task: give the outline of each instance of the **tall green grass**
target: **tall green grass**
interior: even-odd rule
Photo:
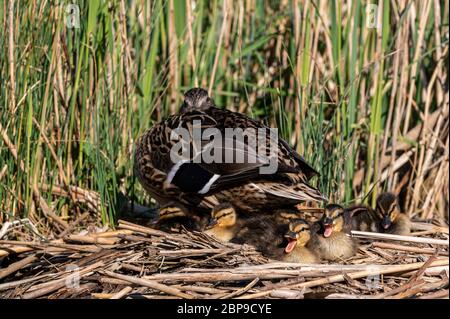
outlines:
[[[66,227],[44,212],[47,203],[49,211],[64,221],[71,221],[87,210],[104,223],[114,220],[118,192],[124,193],[142,203],[150,204],[150,199],[136,182],[132,172],[133,148],[136,138],[155,123],[178,110],[183,91],[197,85],[208,89],[218,105],[248,114],[278,128],[280,132],[321,174],[314,182],[331,200],[347,204],[362,200],[372,203],[377,193],[386,189],[401,191],[405,210],[429,218],[436,212],[445,212],[448,205],[448,174],[442,169],[448,159],[448,76],[445,60],[448,56],[448,4],[440,1],[373,1],[379,9],[381,28],[369,27],[370,14],[367,10],[372,1],[179,1],[173,0],[135,1],[75,1],[80,10],[79,28],[69,28],[67,8],[71,1],[61,1],[59,5],[46,1],[22,1],[19,8],[13,1],[3,0],[0,6],[0,125],[0,221],[25,215],[41,226],[52,225],[61,231]],[[417,135],[410,132],[423,124],[431,125]],[[400,166],[398,160],[411,149],[412,155]],[[433,145],[431,161],[425,161]],[[407,173],[407,183],[401,182]]]

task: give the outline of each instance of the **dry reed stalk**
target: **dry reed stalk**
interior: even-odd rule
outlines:
[[[93,244],[108,245],[112,245],[116,244],[119,240],[119,238],[110,237],[108,238],[97,237],[85,236],[73,235],[69,235],[63,239],[65,243],[66,242],[72,242],[86,244]]]
[[[150,280],[161,281],[163,280],[169,282],[208,282],[231,281],[235,281],[254,280],[255,278],[264,279],[272,279],[291,278],[302,274],[298,271],[262,271],[251,273],[234,273],[229,270],[225,272],[197,273],[179,273],[157,274],[152,275],[143,277]]]
[[[420,262],[411,264],[386,266],[382,268],[378,267],[375,269],[361,271],[359,272],[349,273],[345,275],[335,275],[302,283],[298,284],[291,285],[287,285],[286,288],[310,288],[326,284],[334,283],[344,281],[346,275],[352,279],[357,279],[375,275],[382,275],[402,272],[411,270],[415,270],[420,268],[426,263]],[[263,297],[268,295],[273,291],[269,290],[239,297],[237,299],[251,299]],[[448,264],[448,260],[437,260],[429,266],[438,266]]]
[[[242,294],[248,291],[249,290],[259,282],[259,278],[256,278],[253,280],[244,287],[226,295],[218,298],[221,299],[228,299],[233,298]]]
[[[208,94],[211,95],[213,86],[214,85],[215,77],[218,65],[220,53],[222,48],[222,43],[224,35],[225,31],[226,33],[228,14],[228,0],[224,0],[223,3],[223,12],[224,12],[222,24],[219,36],[218,42],[214,59],[213,67],[211,73],[208,89]]]
[[[194,77],[194,84],[197,88],[199,84],[197,73],[196,58],[194,46],[194,41],[192,29],[192,23],[194,22],[194,18],[192,14],[192,4],[190,1],[186,1],[187,26],[187,33],[189,45],[189,53],[191,64],[192,70]]]
[[[89,236],[95,237],[104,238],[114,237],[117,237],[121,235],[131,235],[133,232],[129,230],[116,230],[112,231],[109,231],[101,233],[94,233]]]
[[[449,289],[441,291],[436,291],[436,292],[421,296],[418,297],[418,299],[449,299]]]
[[[27,284],[46,278],[53,278],[57,276],[56,274],[45,274],[41,275],[30,278],[19,280],[9,282],[1,284],[0,285],[0,291],[2,291],[17,287],[21,285]]]
[[[112,293],[91,293],[91,297],[95,298],[96,299],[111,299],[112,295],[113,296],[115,295]]]
[[[51,281],[41,285],[33,286],[29,289],[34,291],[26,293],[21,297],[24,299],[34,299],[47,294],[51,292],[55,291],[67,285],[67,282],[76,278],[81,279],[85,275],[90,272],[104,265],[103,261],[100,261],[92,265],[86,267],[76,272],[77,273],[70,274],[62,278]]]
[[[3,249],[0,245],[0,258],[2,258],[8,256],[11,252],[15,254],[20,254],[26,252],[32,251],[35,250],[31,247],[22,246],[12,247],[6,247],[8,248],[3,247]]]
[[[371,232],[356,231],[352,230],[351,233],[353,237],[359,238],[378,239],[391,240],[408,242],[415,243],[432,244],[445,246],[449,246],[449,240],[443,240],[431,238],[425,238],[409,236],[396,235],[392,234],[377,233]]]
[[[430,248],[422,248],[395,244],[380,242],[375,242],[371,244],[373,245],[371,246],[386,249],[397,250],[410,252],[424,254],[434,254],[436,253],[436,249]],[[437,251],[438,254],[447,255],[448,255],[448,252],[444,251]]]
[[[36,256],[30,255],[10,265],[6,268],[2,270],[0,270],[0,280],[10,275],[15,272],[24,268],[35,261],[38,258]]]
[[[0,171],[0,183],[1,181],[5,175],[8,167],[6,163]]]
[[[15,70],[14,47],[15,49],[14,32],[14,0],[9,0],[8,3],[8,57],[10,81],[9,85],[10,89],[10,114],[14,114],[16,107],[15,97],[16,93]],[[0,132],[2,129],[0,126]]]
[[[131,292],[134,289],[128,286],[127,286],[120,291],[115,294],[112,295],[108,298],[111,299],[121,299]]]
[[[169,7],[168,24],[169,50],[169,61],[170,87],[171,97],[170,110],[171,114],[176,113],[176,107],[178,99],[178,88],[179,84],[178,67],[178,54],[177,50],[178,42],[177,35],[175,27],[174,4],[174,0],[169,0],[168,3]]]
[[[160,291],[167,293],[167,294],[176,296],[181,298],[188,299],[193,299],[192,295],[186,294],[175,288],[152,281],[146,279],[138,278],[130,276],[123,275],[109,271],[105,270],[104,273],[109,276],[127,281],[133,283],[151,288]]]

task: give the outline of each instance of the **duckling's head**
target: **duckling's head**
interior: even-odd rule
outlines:
[[[198,111],[203,111],[209,108],[214,106],[214,100],[208,96],[208,92],[201,88],[193,88],[184,93],[184,101],[179,112],[183,113],[197,110]]]
[[[323,237],[330,237],[333,232],[342,232],[345,223],[344,216],[345,211],[343,207],[337,204],[329,204],[324,208],[324,213],[320,222],[321,228],[323,232]]]
[[[211,214],[211,218],[209,224],[207,225],[207,229],[210,229],[214,227],[231,227],[235,225],[236,223],[237,218],[237,214],[235,210],[232,206],[226,205],[221,205],[217,207],[212,210]]]
[[[164,207],[165,208],[159,210],[159,216],[151,221],[152,224],[156,224],[163,220],[166,220],[179,217],[185,217],[186,215],[182,208],[179,207],[175,205],[174,206],[170,206]]]
[[[377,216],[380,220],[380,224],[383,229],[388,229],[396,220],[400,212],[398,202],[397,197],[394,193],[386,192],[379,195],[376,202],[376,212]]]
[[[288,240],[288,244],[285,248],[285,253],[289,253],[293,251],[297,244],[301,246],[305,246],[310,239],[311,234],[310,233],[310,229],[308,224],[305,220],[301,219],[295,219],[290,222],[288,230],[285,234],[284,237]]]

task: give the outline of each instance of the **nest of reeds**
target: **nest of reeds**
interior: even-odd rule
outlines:
[[[0,240],[0,297],[7,298],[181,298],[189,299],[200,298],[301,298],[449,298],[448,228],[422,222],[414,222],[412,236],[401,236],[359,232],[353,232],[352,236],[360,237],[361,244],[357,255],[340,263],[328,264],[301,264],[283,263],[267,259],[251,246],[220,242],[202,233],[182,230],[178,233],[170,233],[120,220],[116,230],[102,230],[98,232],[67,235],[63,239],[34,241]]]

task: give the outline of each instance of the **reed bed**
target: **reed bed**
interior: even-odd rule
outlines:
[[[418,236],[448,242],[449,180],[449,90],[448,86],[449,2],[436,0],[410,1],[291,0],[269,1],[245,0],[186,1],[170,0],[82,0],[76,1],[0,0],[0,194],[0,295],[13,298],[60,297],[116,298],[139,296],[150,298],[297,298],[323,294],[333,297],[369,298],[448,297],[448,245],[377,237],[362,246],[357,257],[340,265],[286,265],[270,262],[250,247],[219,243],[198,233],[170,234],[119,221],[126,198],[146,206],[156,205],[137,182],[132,170],[134,146],[137,137],[153,124],[178,111],[184,91],[197,85],[208,89],[217,105],[246,114],[279,129],[279,134],[298,150],[321,174],[311,182],[332,201],[347,205],[358,203],[373,205],[378,193],[388,190],[399,195],[402,210],[419,223]],[[67,289],[66,281],[73,277],[69,266],[75,264],[80,271],[80,289]],[[380,269],[381,283],[371,291],[362,283],[375,272]]]
[[[208,89],[218,105],[250,115],[278,128],[280,133],[322,174],[314,183],[333,201],[347,204],[360,200],[371,204],[381,190],[393,190],[400,194],[402,207],[411,217],[448,219],[448,27],[449,3],[436,0],[412,1],[257,1],[253,0],[193,1],[153,0],[77,1],[74,7],[71,1],[21,1],[20,6],[14,0],[4,0],[0,6],[0,87],[0,223],[27,217],[43,232],[62,233],[85,212],[95,215],[100,223],[112,225],[117,218],[119,192],[148,207],[154,204],[134,179],[132,169],[134,142],[139,135],[154,123],[178,110],[183,91],[197,85]]]
[[[370,242],[362,239],[358,254],[350,259],[337,264],[291,264],[272,261],[262,256],[250,246],[219,242],[205,234],[183,230],[179,233],[170,233],[121,220],[116,230],[67,235],[64,239],[47,241],[20,241],[0,240],[0,257],[9,255],[8,263],[0,272],[0,296],[8,298],[99,298],[104,299],[137,298],[229,299],[282,298],[294,299],[311,298],[391,298],[395,299],[412,298],[448,298],[449,263],[448,254],[448,229],[421,222],[414,223],[413,229],[430,231],[426,237],[388,235],[367,233],[376,238]],[[359,232],[360,237],[365,235]]]

